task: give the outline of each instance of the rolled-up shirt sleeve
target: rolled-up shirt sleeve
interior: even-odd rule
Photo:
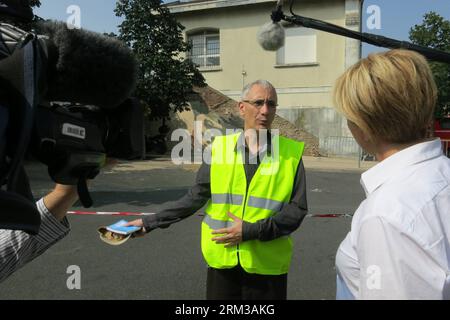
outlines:
[[[30,235],[22,231],[4,230],[0,230],[0,282],[4,280],[15,271],[43,253],[54,244],[66,236],[70,230],[70,225],[66,216],[62,221],[58,221],[48,210],[45,205],[42,198],[36,204],[41,217],[41,225],[37,235]]]
[[[303,161],[301,161],[298,166],[290,201],[276,214],[274,216],[260,220],[255,223],[243,222],[243,229],[242,233],[243,241],[254,240],[269,241],[284,236],[289,235],[299,227],[308,212],[306,188],[306,176]]]

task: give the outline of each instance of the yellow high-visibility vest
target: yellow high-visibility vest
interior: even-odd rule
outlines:
[[[210,174],[211,188],[211,198],[208,203],[205,212],[205,217],[202,223],[202,253],[208,265],[214,268],[222,269],[235,267],[239,262],[245,272],[268,275],[278,275],[288,273],[292,254],[292,241],[290,236],[285,236],[269,241],[252,240],[243,242],[238,245],[226,248],[224,244],[217,244],[211,240],[215,235],[210,234],[214,230],[233,226],[233,220],[227,215],[227,211],[246,221],[252,223],[275,215],[290,201],[297,169],[301,159],[304,148],[304,143],[279,136],[272,136],[272,152],[266,153],[251,181],[247,183],[243,163],[243,156],[236,147],[240,133],[229,135],[216,137],[212,145],[211,170]]]

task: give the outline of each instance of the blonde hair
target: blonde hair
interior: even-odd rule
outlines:
[[[354,123],[373,141],[382,141],[390,143],[408,143],[423,139],[427,133],[427,127],[432,119],[437,98],[437,88],[430,67],[423,56],[415,52],[400,49],[379,53],[371,54],[354,65],[338,78],[334,90],[334,100],[336,109],[349,120]]]

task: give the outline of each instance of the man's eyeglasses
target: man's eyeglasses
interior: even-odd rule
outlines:
[[[259,100],[242,100],[242,102],[245,102],[250,104],[257,108],[260,108],[264,106],[266,103],[269,108],[275,108],[279,105],[274,101],[270,100],[257,99]]]

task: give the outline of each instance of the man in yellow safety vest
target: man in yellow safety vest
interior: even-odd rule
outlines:
[[[210,163],[204,161],[197,174],[196,183],[184,197],[177,201],[167,203],[159,213],[128,223],[132,225],[143,227],[143,234],[160,227],[164,228],[191,215],[206,204],[205,217],[202,223],[202,253],[208,265],[207,284],[207,299],[273,299],[282,300],[287,298],[287,277],[292,255],[292,241],[289,235],[299,227],[307,213],[305,170],[302,161],[304,143],[289,139],[275,134],[270,128],[276,113],[277,101],[277,94],[275,89],[267,80],[258,80],[244,87],[239,104],[239,111],[244,120],[244,132],[240,132],[216,137],[212,143]]]

